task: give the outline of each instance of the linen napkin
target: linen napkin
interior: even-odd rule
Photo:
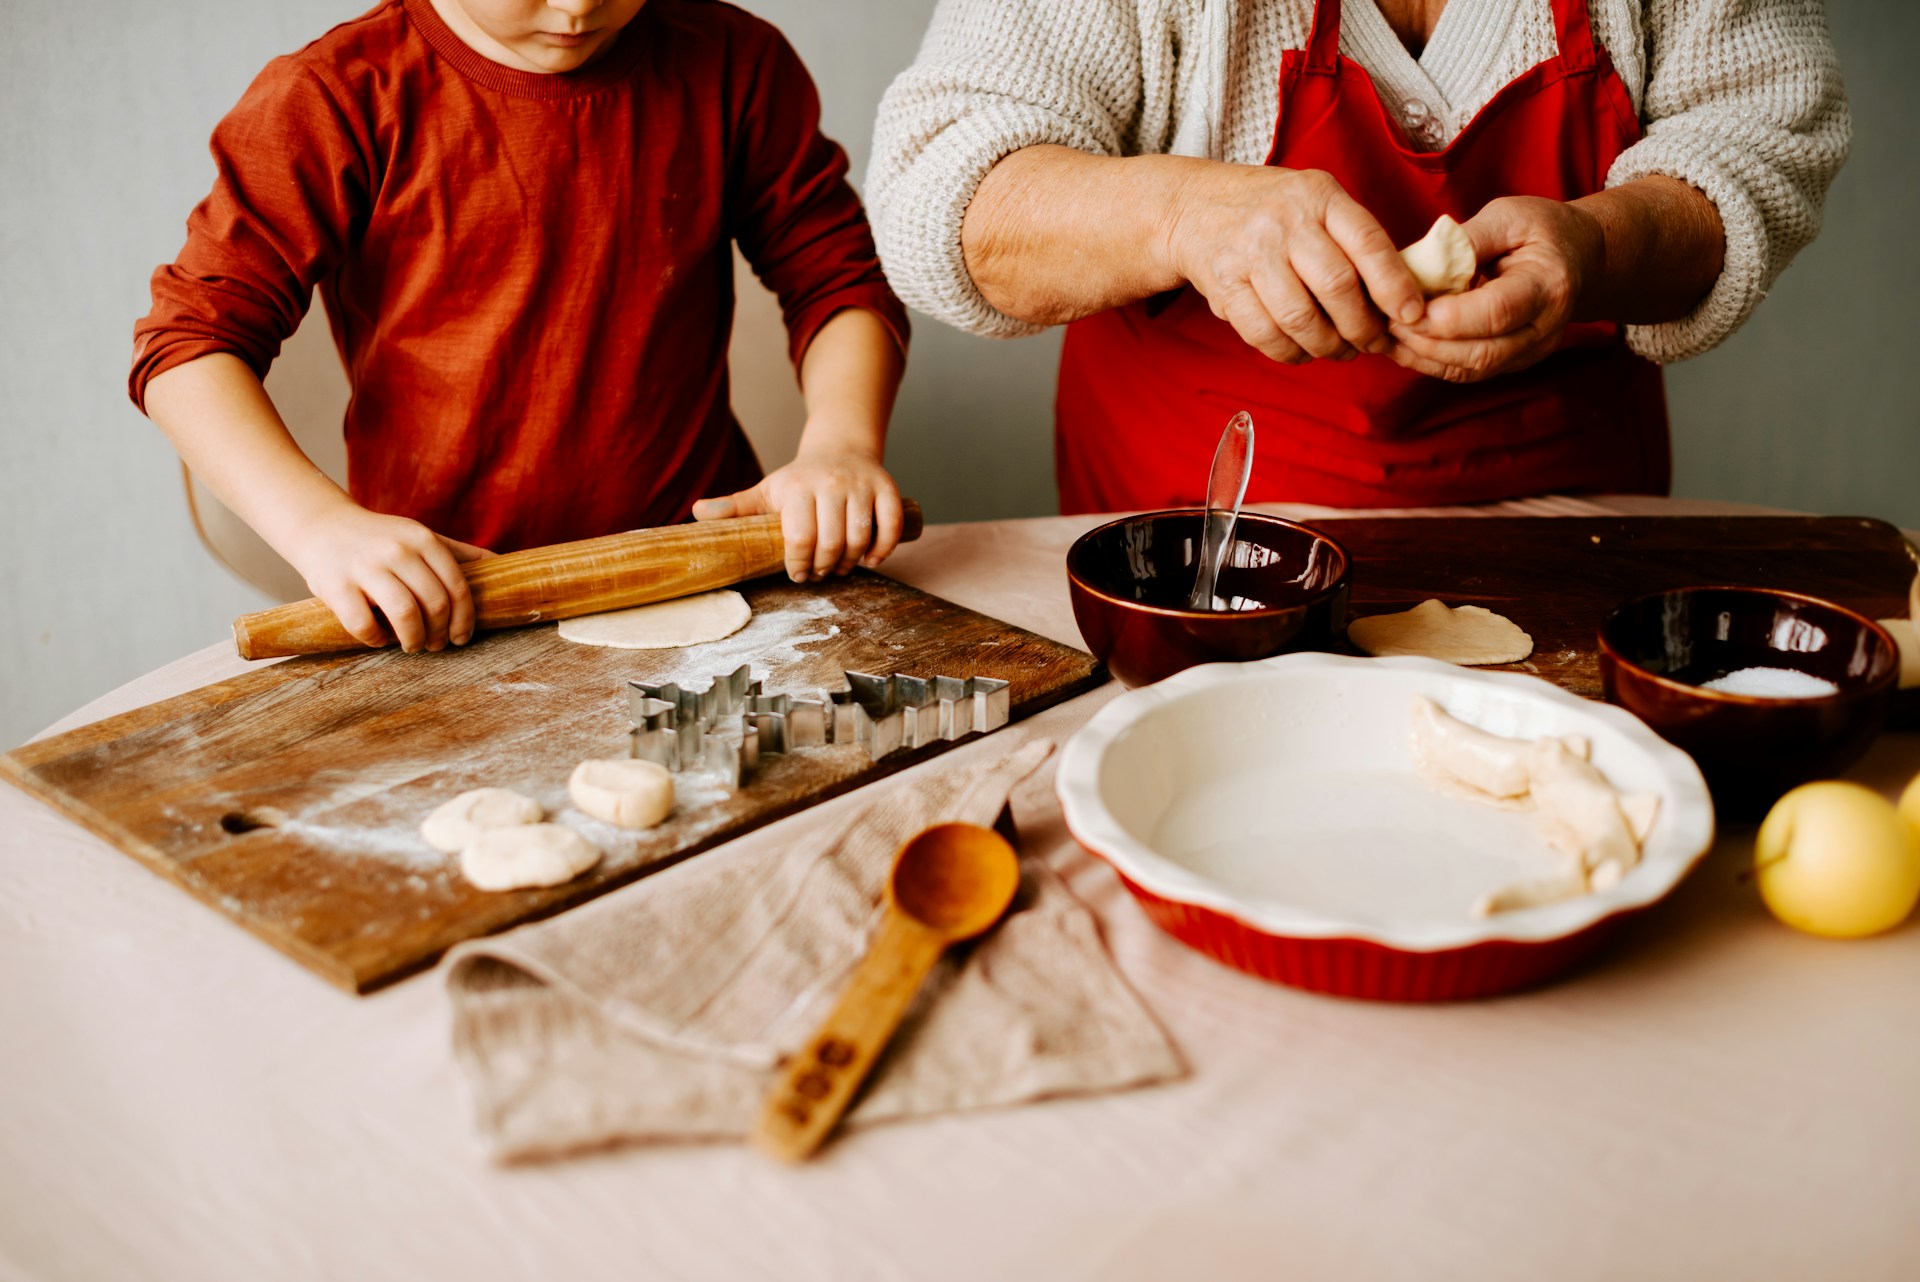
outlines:
[[[448,967],[456,1060],[469,1079],[483,1143],[501,1161],[530,1159],[615,1143],[745,1137],[783,1056],[800,1049],[829,1009],[877,928],[894,853],[909,835],[941,821],[994,824],[1012,789],[1046,759],[1053,745],[1041,740],[1010,748],[996,735],[878,785],[869,804],[847,821],[789,823],[787,841],[712,851],[553,920],[456,948]],[[849,1125],[1146,1084],[1185,1072],[1176,1050],[1113,966],[1091,915],[1050,869],[1029,859],[1009,916],[982,941],[950,950],[933,972],[847,1119]]]

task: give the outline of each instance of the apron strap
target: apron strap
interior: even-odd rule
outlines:
[[[1582,71],[1593,68],[1596,63],[1597,42],[1592,31],[1586,0],[1552,0],[1561,60],[1571,69]]]
[[[1333,74],[1338,68],[1341,0],[1315,0],[1313,24],[1308,38],[1306,66],[1310,73]]]

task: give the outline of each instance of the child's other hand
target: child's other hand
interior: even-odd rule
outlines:
[[[403,651],[440,651],[448,644],[465,645],[473,636],[475,613],[462,564],[493,556],[491,552],[440,535],[411,519],[375,513],[349,503],[303,525],[283,554],[352,635],[370,646],[385,646],[389,639],[379,617],[383,615]]]
[[[902,505],[896,484],[875,456],[861,452],[802,452],[794,461],[768,475],[758,485],[733,495],[700,500],[692,509],[696,520],[711,520],[774,513],[781,517],[787,573],[796,584],[848,572],[857,564],[871,568],[880,564],[897,547],[902,529]]]

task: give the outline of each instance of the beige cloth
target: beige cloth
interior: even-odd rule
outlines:
[[[1013,787],[1045,761],[1052,744],[1040,740],[1010,749],[996,736],[880,785],[873,802],[846,825],[813,824],[790,842],[730,859],[726,851],[703,856],[557,919],[458,948],[449,967],[456,1058],[472,1085],[480,1131],[494,1157],[509,1160],[547,1156],[614,1142],[739,1137],[751,1127],[782,1056],[804,1044],[843,987],[879,920],[894,852],[915,831],[945,820],[993,824]],[[952,950],[937,967],[848,1119],[853,1124],[1163,1081],[1183,1072],[1176,1051],[1106,956],[1092,917],[1052,871],[1029,861],[1009,917],[979,944]]]

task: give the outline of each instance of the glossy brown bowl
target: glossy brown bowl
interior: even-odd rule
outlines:
[[[1814,597],[1769,589],[1707,586],[1656,593],[1626,603],[1612,611],[1599,630],[1600,665],[1606,699],[1627,709],[1696,760],[1724,816],[1756,818],[1784,792],[1806,781],[1837,776],[1863,755],[1884,722],[1898,676],[1898,649],[1883,627],[1850,609]],[[1820,677],[1840,688],[1833,694],[1797,698],[1746,695],[1703,689],[1702,683],[1748,667],[1786,668]]]
[[[1204,511],[1191,509],[1145,513],[1112,521],[1081,536],[1068,551],[1067,564],[1071,600],[1078,626],[1091,652],[1124,684],[1136,688],[1201,663],[1250,661],[1289,651],[1334,648],[1344,635],[1351,581],[1350,558],[1336,541],[1306,525],[1257,513],[1241,513],[1217,593],[1239,607],[1228,610],[1193,610],[1186,604],[1195,580]]]

